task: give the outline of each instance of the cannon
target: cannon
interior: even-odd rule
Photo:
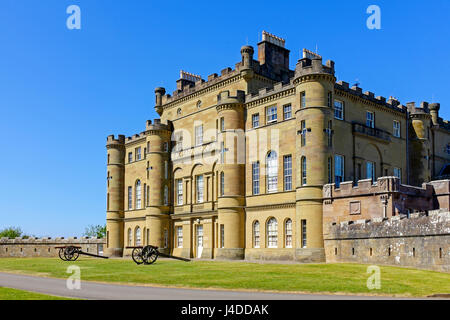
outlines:
[[[85,252],[83,252],[79,246],[63,246],[59,247],[54,247],[59,250],[58,254],[61,260],[66,261],[76,261],[79,257],[79,255],[84,255],[99,258],[108,259],[108,257],[93,254]]]
[[[170,255],[159,252],[158,247],[150,245],[146,246],[129,246],[125,248],[129,249],[133,249],[132,254],[132,258],[135,263],[139,265],[142,264],[149,265],[155,263],[159,256],[188,262],[192,260],[184,258]]]

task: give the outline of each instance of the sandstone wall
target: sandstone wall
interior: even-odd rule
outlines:
[[[326,257],[327,262],[346,262],[370,264],[380,264],[419,268],[450,272],[450,212],[446,210],[437,210],[426,213],[412,213],[409,218],[405,216],[397,216],[390,218],[376,218],[369,220],[347,221],[323,226],[328,229],[324,240]]]
[[[0,258],[7,258],[13,257],[17,258],[38,257],[58,257],[58,249],[54,247],[61,246],[67,246],[71,245],[76,246],[81,246],[83,251],[89,253],[102,255],[105,247],[106,249],[106,240],[104,239],[90,238],[84,237],[82,238],[70,238],[66,239],[62,238],[28,238],[30,239],[17,238],[13,239],[5,238],[0,238]]]

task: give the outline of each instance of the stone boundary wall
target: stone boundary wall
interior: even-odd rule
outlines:
[[[106,247],[106,239],[90,238],[86,237],[80,238],[73,238],[30,238],[26,239],[22,238],[17,238],[13,239],[5,238],[0,238],[0,258],[9,258],[13,257],[17,258],[40,257],[58,257],[58,249],[55,249],[56,246],[67,246],[71,245],[76,246],[81,246],[83,251],[90,253],[102,255],[103,251]]]
[[[339,223],[334,223],[328,226],[328,232],[324,238],[326,259],[327,262],[343,262],[388,265],[429,269],[439,271],[450,272],[450,212],[446,209],[412,214],[408,217],[402,215],[389,218],[377,218],[370,220],[347,221]]]

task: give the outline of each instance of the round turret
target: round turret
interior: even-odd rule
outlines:
[[[107,150],[107,238],[107,244],[105,254],[109,256],[122,256],[123,252],[123,233],[124,203],[124,187],[125,143],[125,136],[119,135],[117,140],[113,135],[107,137],[107,142],[106,146]]]

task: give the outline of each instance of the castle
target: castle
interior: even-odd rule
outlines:
[[[283,259],[307,262],[329,261],[328,255],[337,255],[336,238],[326,238],[342,223],[401,217],[420,211],[448,208],[447,197],[441,182],[438,189],[431,181],[444,179],[450,172],[450,123],[439,117],[439,103],[403,104],[393,97],[387,99],[335,79],[335,63],[329,59],[324,64],[320,55],[305,49],[294,70],[289,69],[290,52],[285,46],[285,40],[263,31],[262,41],[258,45],[258,59],[254,60],[254,47],[246,45],[241,48],[242,59],[235,66],[210,75],[206,81],[197,75],[182,71],[175,90],[171,96],[161,87],[155,89],[155,109],[161,118],[146,123],[145,131],[130,137],[111,135],[107,139],[107,237],[105,254],[118,256],[129,255],[131,246],[152,244],[166,252],[183,257],[233,259]]]

